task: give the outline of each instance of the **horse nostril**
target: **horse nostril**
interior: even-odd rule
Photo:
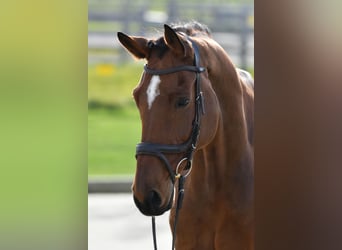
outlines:
[[[153,191],[150,191],[146,200],[146,203],[151,207],[156,208],[160,206],[162,201],[161,202],[161,198],[157,191],[151,190]]]
[[[173,189],[172,187],[171,194],[171,195],[168,203],[164,205],[162,199],[162,197],[158,191],[152,190],[151,190],[146,193],[145,194],[144,199],[143,201],[139,201],[137,197],[133,195],[134,202],[137,207],[140,211],[142,213],[147,216],[153,216],[151,215],[157,216],[162,214],[171,208],[173,203]]]

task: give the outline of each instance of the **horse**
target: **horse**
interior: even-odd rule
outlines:
[[[118,39],[125,49],[137,59],[143,59],[147,61],[139,83],[133,91],[133,97],[140,114],[142,125],[141,143],[137,145],[136,156],[137,162],[136,171],[132,186],[133,198],[138,209],[146,216],[158,216],[171,209],[170,214],[170,226],[175,238],[174,244],[177,250],[225,250],[247,250],[254,249],[254,129],[254,81],[248,72],[236,68],[223,48],[214,40],[208,27],[196,22],[179,25],[164,25],[164,34],[156,39],[150,39],[140,36],[131,36],[118,32]],[[177,208],[176,201],[181,202],[181,210]]]

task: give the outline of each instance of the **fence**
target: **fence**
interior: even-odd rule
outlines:
[[[88,44],[89,48],[89,63],[110,62],[115,62],[124,61],[128,58],[122,53],[116,38],[116,32],[119,31],[134,35],[152,36],[156,31],[162,28],[163,23],[174,23],[195,20],[206,24],[211,30],[213,34],[213,38],[224,48],[231,57],[234,63],[243,68],[254,67],[254,8],[253,4],[230,4],[206,3],[206,1],[196,2],[187,2],[176,0],[152,1],[154,0],[127,0],[123,1],[115,0],[89,0],[89,12],[88,16],[89,26]]]

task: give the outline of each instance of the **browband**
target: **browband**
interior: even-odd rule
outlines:
[[[201,73],[205,71],[205,68],[203,67],[192,66],[186,65],[174,67],[175,68],[161,69],[157,70],[151,69],[145,63],[144,68],[145,72],[155,75],[161,75],[175,73],[181,71],[189,71],[197,73]]]

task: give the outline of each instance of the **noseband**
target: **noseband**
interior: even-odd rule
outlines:
[[[192,130],[191,134],[189,138],[186,142],[179,144],[159,144],[147,142],[143,142],[139,143],[136,147],[136,157],[139,155],[149,155],[157,157],[163,162],[167,169],[170,175],[173,185],[176,179],[182,175],[178,172],[178,169],[183,162],[187,161],[186,170],[188,170],[186,176],[191,172],[193,153],[196,148],[200,130],[200,121],[201,115],[205,113],[203,95],[201,91],[200,77],[200,73],[204,72],[205,68],[199,66],[199,50],[195,42],[189,39],[191,41],[194,51],[194,66],[187,65],[179,66],[171,68],[165,69],[150,69],[146,64],[144,67],[144,71],[149,74],[154,75],[163,75],[170,74],[182,71],[188,71],[196,73],[195,90],[195,116],[192,125]],[[179,153],[185,153],[184,158],[181,159],[176,168],[176,171],[173,170],[171,165],[167,158],[166,158],[165,154],[177,154]]]

